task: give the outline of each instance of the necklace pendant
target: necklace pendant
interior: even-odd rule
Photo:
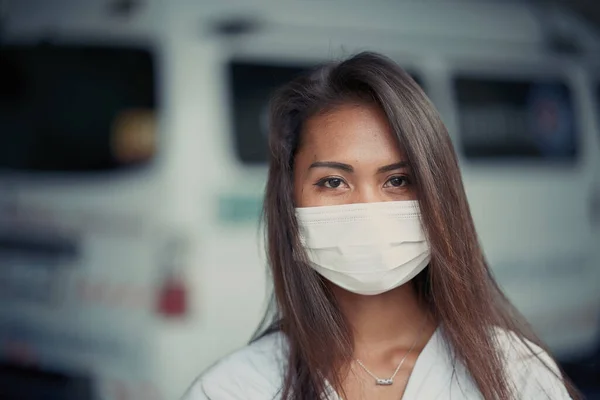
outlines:
[[[389,379],[376,379],[376,385],[387,386],[392,385],[393,383],[393,379],[391,378],[387,378]]]

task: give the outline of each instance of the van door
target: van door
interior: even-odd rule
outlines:
[[[598,332],[600,294],[597,289],[597,262],[594,258],[594,238],[589,206],[594,177],[592,157],[598,157],[598,151],[589,152],[589,137],[585,129],[589,125],[581,112],[580,98],[569,69],[548,68],[546,62],[510,65],[504,62],[456,64],[453,69],[454,106],[458,117],[457,145],[461,158],[466,187],[476,225],[485,252],[495,275],[509,297],[556,353],[565,356],[589,351]]]

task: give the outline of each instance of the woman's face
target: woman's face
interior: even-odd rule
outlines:
[[[344,105],[326,113],[315,116],[307,121],[302,132],[301,144],[296,154],[294,168],[294,198],[297,207],[309,207],[361,203],[408,200],[416,200],[416,195],[410,170],[404,153],[400,148],[383,112],[377,106],[367,105]]]

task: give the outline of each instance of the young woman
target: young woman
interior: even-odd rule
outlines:
[[[274,283],[277,314],[274,323],[249,345],[227,357],[205,372],[184,396],[188,400],[257,399],[331,399],[570,399],[578,396],[563,378],[555,363],[495,283],[479,245],[450,138],[436,110],[418,85],[394,62],[374,53],[362,53],[340,63],[323,66],[283,87],[272,100],[270,143],[271,159],[265,202],[268,254]]]

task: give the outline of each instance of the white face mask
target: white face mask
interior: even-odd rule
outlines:
[[[300,229],[300,237],[313,268],[331,282],[349,291],[364,295],[376,295],[393,289],[409,281],[425,268],[430,260],[430,249],[421,225],[418,201],[395,201],[389,202],[368,203],[302,208],[297,208],[296,213]]]

